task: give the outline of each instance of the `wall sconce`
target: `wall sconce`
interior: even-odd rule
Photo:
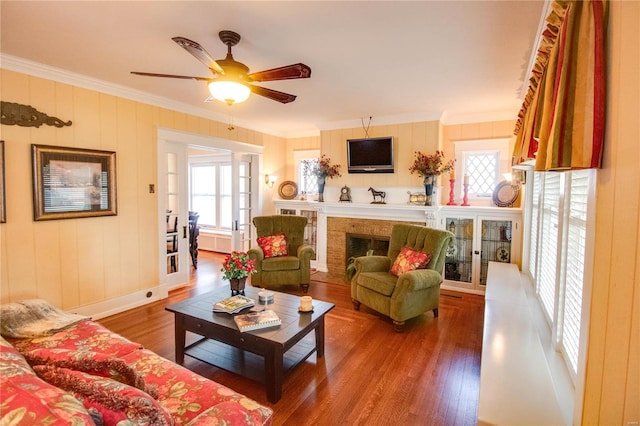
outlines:
[[[279,177],[274,175],[265,174],[265,184],[269,186],[271,189]]]

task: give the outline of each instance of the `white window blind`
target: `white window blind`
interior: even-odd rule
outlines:
[[[541,215],[541,224],[540,237],[538,242],[539,258],[537,273],[537,291],[546,314],[552,323],[555,319],[555,299],[557,279],[558,228],[559,224],[560,180],[560,173],[546,172],[544,175],[544,186],[542,198]]]
[[[564,282],[564,290],[561,302],[561,317],[559,327],[559,335],[561,348],[574,374],[577,370],[579,347],[584,273],[587,224],[589,180],[591,171],[587,170],[570,172],[570,188],[568,204],[568,218],[566,240],[567,244],[565,255],[566,260]]]
[[[538,173],[532,173],[533,177],[532,200],[532,208],[531,210],[532,214],[530,238],[529,257],[529,272],[533,280],[535,280],[537,273],[538,247],[539,217],[539,210],[541,187],[541,175]]]

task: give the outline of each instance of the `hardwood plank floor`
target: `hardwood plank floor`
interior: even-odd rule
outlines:
[[[274,409],[274,425],[476,425],[484,306],[483,296],[442,291],[438,319],[429,313],[407,322],[405,333],[395,333],[390,320],[363,306],[355,312],[350,300],[350,288],[341,278],[315,271],[309,293],[312,297],[334,303],[336,307],[327,314],[325,356],[319,360],[314,355],[293,370],[285,379],[282,398],[276,405],[267,401],[264,387],[258,383],[187,357],[184,365],[197,373],[223,384]],[[192,268],[190,285],[171,292],[168,299],[102,319],[100,323],[168,359],[174,360],[173,314],[164,310],[165,306],[228,284],[222,280],[220,271],[223,255],[201,251],[197,271]],[[302,295],[292,287],[291,292]]]

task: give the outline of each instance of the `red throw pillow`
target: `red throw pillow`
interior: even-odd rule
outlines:
[[[89,412],[101,424],[107,425],[126,424],[139,424],[164,426],[173,425],[173,419],[155,399],[146,393],[138,389],[108,378],[90,375],[83,372],[46,365],[33,366],[34,371],[44,380],[50,384],[69,392],[73,393]]]
[[[431,255],[432,254],[414,250],[409,247],[404,247],[398,255],[391,268],[390,273],[396,276],[398,276],[406,272],[425,267],[431,259]]]
[[[268,258],[280,256],[287,256],[288,254],[287,240],[284,233],[279,233],[275,235],[260,237],[256,240],[258,244],[264,253],[264,257]]]

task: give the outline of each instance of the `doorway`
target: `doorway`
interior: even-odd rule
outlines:
[[[231,250],[245,250],[249,248],[253,232],[251,224],[252,217],[259,213],[259,187],[257,178],[262,158],[262,147],[258,146],[167,129],[158,129],[158,180],[157,191],[158,195],[159,275],[160,283],[171,289],[187,284],[191,266],[189,248],[189,215],[190,201],[188,154],[189,150],[207,151],[228,158],[228,177],[224,183],[224,189],[218,195],[228,197],[224,205],[232,208],[223,212],[229,227]]]

